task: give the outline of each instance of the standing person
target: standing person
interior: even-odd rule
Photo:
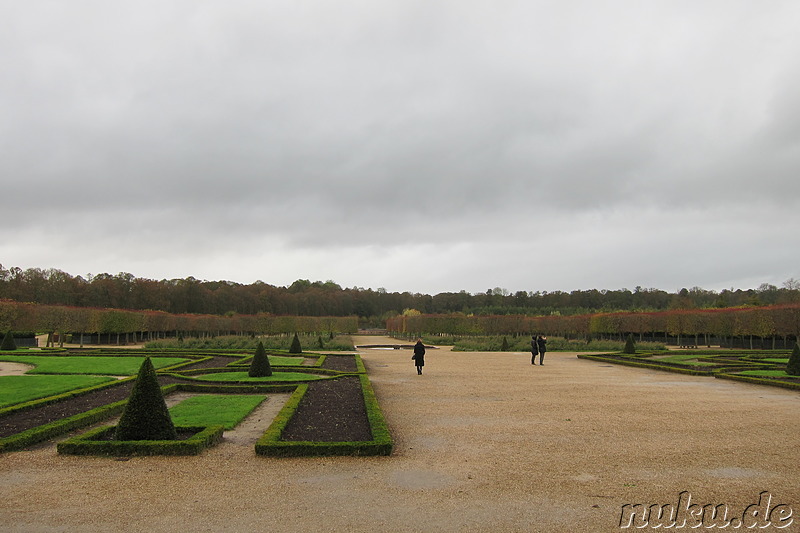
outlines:
[[[539,352],[538,351],[538,347],[537,340],[536,336],[532,336],[530,344],[531,344],[531,351],[532,355],[531,362],[532,365],[535,365],[535,359]]]
[[[536,340],[537,345],[540,357],[539,362],[540,365],[543,365],[543,362],[546,350],[546,346],[547,338],[540,335]]]
[[[422,373],[422,368],[425,364],[424,362],[425,348],[423,344],[421,339],[418,340],[414,347],[414,354],[412,358],[415,362],[416,368],[419,375],[423,374]]]

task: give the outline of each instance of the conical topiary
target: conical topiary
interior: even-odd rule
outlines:
[[[272,375],[272,371],[270,363],[262,342],[259,340],[256,351],[251,363],[248,374],[251,377],[267,377]]]
[[[632,334],[628,334],[625,345],[623,351],[623,353],[628,354],[634,354],[636,353],[635,346],[634,338],[633,338]]]
[[[788,362],[786,371],[788,375],[796,376],[800,376],[800,344],[795,343],[793,350]]]
[[[141,365],[137,378],[127,404],[117,427],[115,436],[116,440],[176,440],[176,431],[168,410],[160,387],[158,383],[155,370],[148,356]]]
[[[323,340],[321,336],[319,336],[318,339],[318,348],[320,349],[324,349],[324,344]]]
[[[14,341],[13,335],[11,331],[7,331],[0,346],[0,350],[9,351],[17,349],[16,345]]]
[[[506,337],[503,337],[501,345],[501,351],[508,351],[509,349],[509,344]]]
[[[300,342],[297,334],[295,333],[291,344],[289,349],[289,353],[298,354],[302,353],[302,350]]]

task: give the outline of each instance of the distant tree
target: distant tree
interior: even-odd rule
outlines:
[[[270,363],[262,342],[259,341],[257,348],[249,369],[248,375],[251,377],[267,377],[272,375],[272,371]]]
[[[796,376],[800,376],[800,345],[796,342],[794,346],[793,350],[788,362],[786,372],[790,375]]]
[[[0,350],[9,351],[16,350],[17,348],[16,344],[15,344],[12,332],[9,329],[6,333],[0,346]]]
[[[297,333],[295,333],[289,349],[289,353],[298,354],[302,353],[302,349]]]
[[[629,354],[634,354],[636,353],[634,340],[633,335],[629,333],[627,337],[625,345],[622,353]]]
[[[175,428],[168,410],[151,360],[148,356],[142,364],[127,404],[116,429],[115,439],[120,440],[175,440],[177,436]]]

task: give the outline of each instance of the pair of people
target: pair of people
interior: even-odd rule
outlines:
[[[536,365],[535,360],[537,355],[539,355],[539,364],[543,366],[543,362],[546,350],[546,346],[547,338],[540,335],[538,336],[531,336],[531,354],[532,352],[531,365]]]

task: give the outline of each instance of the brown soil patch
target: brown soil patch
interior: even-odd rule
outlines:
[[[22,375],[36,367],[33,365],[22,363],[9,362],[5,361],[0,361],[0,376]]]

